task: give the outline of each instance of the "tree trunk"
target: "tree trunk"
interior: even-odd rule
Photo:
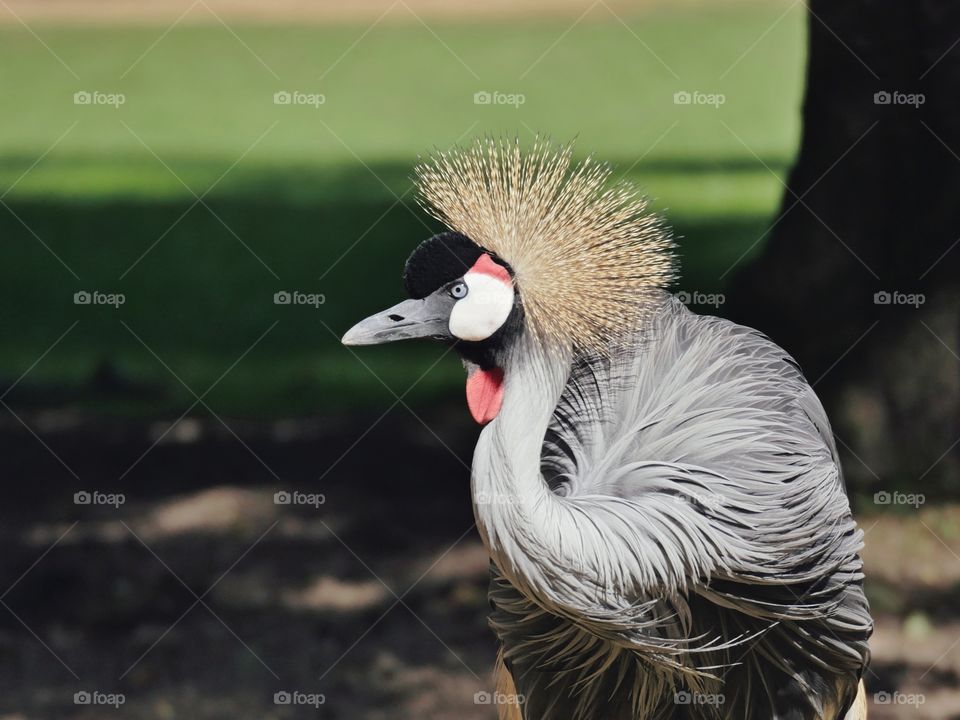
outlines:
[[[811,0],[809,7],[809,56],[801,149],[767,245],[758,260],[741,270],[730,285],[728,312],[734,319],[762,330],[794,354],[825,401],[845,456],[844,467],[853,490],[872,493],[918,490],[930,496],[960,490],[960,293],[960,4],[954,0]]]

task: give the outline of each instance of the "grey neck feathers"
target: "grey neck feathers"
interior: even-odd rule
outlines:
[[[514,345],[504,364],[505,388],[502,408],[496,419],[483,430],[475,451],[472,476],[472,490],[475,514],[481,534],[495,562],[518,589],[533,597],[540,596],[544,565],[563,544],[559,535],[558,518],[561,500],[550,491],[541,473],[541,453],[544,436],[567,380],[572,360],[572,352],[563,350],[547,351],[525,332]]]
[[[656,601],[647,592],[653,587],[668,593],[683,585],[684,570],[692,565],[678,553],[668,553],[670,559],[659,563],[658,538],[643,537],[644,524],[638,504],[592,497],[568,498],[552,493],[540,471],[543,440],[568,379],[574,356],[570,349],[546,349],[525,332],[504,363],[505,391],[501,413],[482,432],[475,451],[472,472],[472,495],[478,528],[494,563],[509,582],[528,599],[549,612],[572,621],[595,636],[659,656],[684,652],[669,639],[645,636],[643,631],[658,622],[649,612]],[[676,661],[664,660],[675,667]]]

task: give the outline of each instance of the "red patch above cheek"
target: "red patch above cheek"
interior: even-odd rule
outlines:
[[[487,253],[481,254],[469,271],[473,272],[485,274],[493,277],[508,285],[512,286],[512,280],[510,275],[506,268],[494,261]]]
[[[481,424],[489,423],[496,417],[500,410],[502,405],[504,390],[503,384],[504,376],[503,370],[499,368],[492,368],[488,370],[476,370],[468,376],[466,387],[467,403],[470,411],[475,421]]]

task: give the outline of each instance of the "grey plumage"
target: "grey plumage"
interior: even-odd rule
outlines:
[[[633,340],[601,354],[546,348],[528,336],[520,339],[502,360],[507,380],[501,415],[483,430],[474,458],[473,489],[478,525],[492,556],[491,620],[528,720],[659,718],[842,718],[853,701],[868,658],[867,641],[872,625],[862,590],[861,534],[851,517],[829,424],[818,399],[788,355],[761,334],[720,319],[696,315],[666,296]]]
[[[501,718],[539,720],[861,720],[864,706],[863,675],[872,623],[862,589],[861,533],[852,519],[828,420],[815,394],[789,356],[761,334],[723,320],[695,315],[663,290],[676,278],[670,233],[632,188],[608,184],[611,169],[589,160],[573,166],[571,146],[554,150],[540,140],[525,154],[517,144],[488,140],[435,157],[418,169],[422,202],[449,230],[422,243],[407,262],[404,281],[412,298],[360,322],[344,335],[345,344],[362,345],[429,336],[454,344],[468,369],[467,398],[472,417],[485,425],[473,457],[472,494],[477,525],[492,559],[491,624],[502,643]]]

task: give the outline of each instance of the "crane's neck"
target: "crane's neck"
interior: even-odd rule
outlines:
[[[475,516],[483,539],[493,559],[509,579],[523,591],[538,582],[529,572],[549,559],[562,544],[558,535],[562,500],[551,492],[541,473],[541,455],[544,436],[568,378],[573,354],[568,350],[547,350],[525,331],[504,360],[504,399],[499,415],[482,432],[475,451],[472,476],[472,488]]]

